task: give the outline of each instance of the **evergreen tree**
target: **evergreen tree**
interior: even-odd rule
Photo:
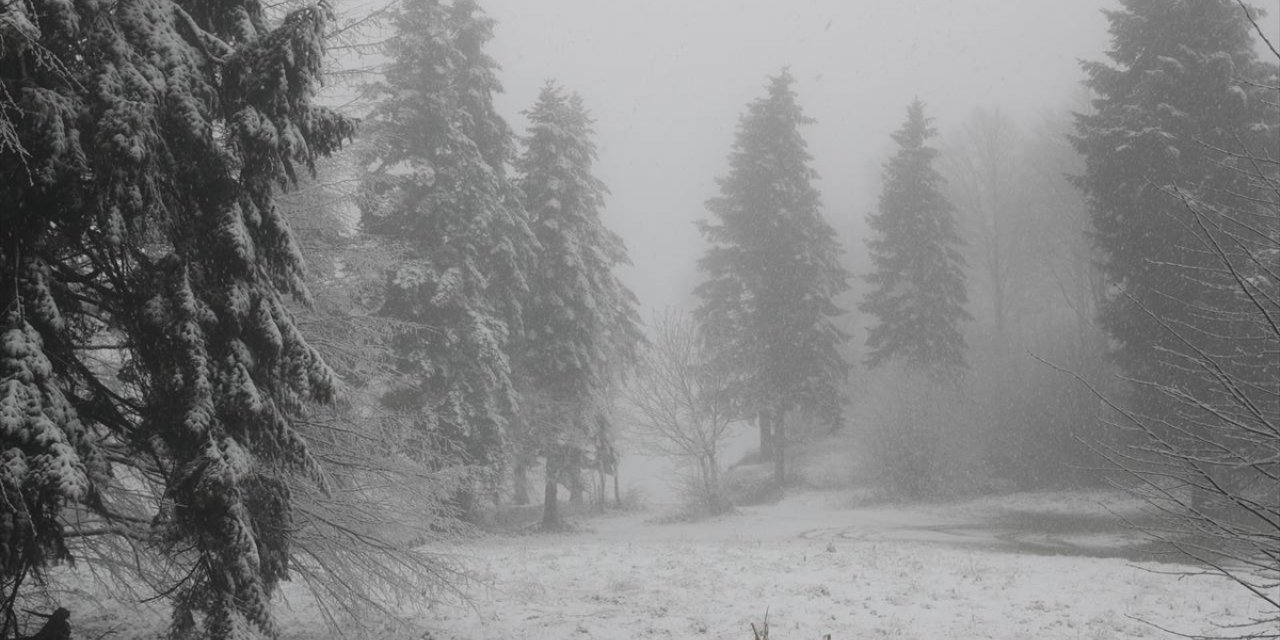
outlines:
[[[885,166],[883,190],[879,202],[879,212],[868,217],[869,226],[876,236],[867,243],[876,270],[864,278],[875,287],[858,307],[879,321],[868,331],[868,366],[875,367],[897,359],[914,370],[923,370],[934,376],[953,376],[966,369],[965,342],[958,325],[971,317],[963,307],[967,300],[963,259],[958,249],[961,243],[951,205],[940,193],[942,179],[932,166],[938,152],[926,143],[935,133],[918,99],[909,106],[907,121],[892,137],[901,148]]]
[[[381,399],[388,388],[413,385],[414,373],[401,371],[393,342],[411,323],[377,315],[386,296],[385,275],[398,258],[384,250],[383,240],[353,232],[351,214],[360,196],[359,181],[350,180],[362,163],[361,154],[349,152],[318,164],[316,179],[295,192],[285,194],[278,200],[308,261],[308,284],[315,301],[310,308],[296,310],[296,323],[340,380],[338,402],[309,408],[296,423],[312,454],[325,463],[327,488],[297,481],[291,483],[295,556],[308,560],[292,578],[305,586],[327,626],[338,635],[374,637],[397,615],[396,602],[423,601],[425,591],[452,588],[453,561],[435,552],[433,542],[455,539],[463,530],[456,499],[473,485],[473,474],[458,473],[458,460],[447,451],[430,450],[413,415],[388,408]]]
[[[1219,336],[1211,350],[1228,352],[1235,331],[1221,322],[1227,317],[1201,311],[1227,304],[1218,257],[1206,249],[1209,231],[1198,226],[1184,202],[1168,193],[1172,189],[1193,193],[1198,201],[1211,208],[1247,211],[1257,190],[1249,184],[1250,173],[1223,158],[1223,151],[1248,156],[1273,155],[1276,147],[1275,99],[1257,85],[1270,72],[1257,60],[1248,17],[1239,3],[1231,0],[1180,1],[1123,0],[1120,9],[1106,12],[1112,37],[1111,63],[1085,62],[1086,85],[1095,95],[1092,112],[1077,116],[1075,144],[1087,162],[1077,181],[1091,205],[1094,243],[1101,253],[1101,268],[1112,292],[1101,305],[1098,321],[1113,339],[1115,360],[1129,377],[1157,384],[1185,383],[1184,366],[1166,355],[1182,347],[1177,332],[1190,328]],[[1140,387],[1138,401],[1147,412],[1168,405],[1149,385]]]
[[[833,231],[820,214],[820,195],[811,182],[816,178],[800,127],[811,122],[797,105],[792,76],[786,70],[769,80],[767,95],[749,104],[739,124],[727,178],[720,179],[720,195],[706,202],[714,220],[701,226],[710,246],[699,264],[707,279],[694,291],[702,301],[696,314],[711,355],[709,367],[729,380],[728,391],[741,414],[758,414],[773,444],[776,480],[781,485],[785,475],[785,419],[787,412],[799,406],[820,413],[834,425],[839,419],[840,394],[848,369],[838,350],[847,337],[833,323],[841,311],[832,300],[847,289],[847,275],[838,260],[840,249]]]
[[[287,478],[320,470],[290,419],[307,402],[332,397],[333,375],[295,326],[284,296],[307,300],[299,251],[274,200],[276,191],[352,132],[349,122],[310,103],[322,64],[325,9],[300,8],[272,27],[260,2],[178,3],[169,0],[87,3],[34,0],[0,6],[0,328],[0,537],[0,584],[6,609],[41,570],[78,552],[65,533],[92,526],[156,542],[175,570],[172,585],[158,585],[175,603],[174,634],[228,638],[275,631],[268,603],[279,581],[288,575],[293,516]],[[0,637],[11,637],[15,617],[0,610]],[[143,500],[138,481],[154,489],[155,501]]]
[[[599,219],[607,188],[591,173],[595,154],[590,118],[580,98],[549,82],[528,114],[529,124],[525,151],[518,164],[522,174],[519,183],[529,211],[531,225],[541,247],[535,266],[530,272],[523,337],[514,352],[521,386],[527,400],[526,439],[546,461],[546,497],[543,527],[552,528],[560,525],[556,509],[557,483],[562,472],[579,473],[574,461],[582,461],[593,440],[593,427],[603,418],[605,399],[624,366],[632,360],[641,337],[635,297],[618,279],[613,269],[628,262],[623,242]]]
[[[461,447],[461,460],[474,465],[496,462],[503,430],[515,406],[506,347],[521,325],[519,302],[525,291],[524,269],[532,258],[534,240],[515,190],[505,172],[514,155],[513,134],[493,107],[492,96],[499,91],[495,64],[483,51],[493,25],[470,0],[446,4],[433,0],[412,0],[403,4],[392,17],[396,33],[387,46],[392,59],[383,84],[374,87],[381,99],[369,117],[371,137],[370,170],[364,177],[363,226],[398,252],[399,258],[387,276],[387,296],[380,314],[417,325],[395,337],[394,344],[412,384],[396,386],[384,398],[392,408],[416,413],[426,435],[438,448]]]

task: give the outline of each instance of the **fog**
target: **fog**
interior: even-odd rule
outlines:
[[[484,8],[498,23],[489,51],[502,67],[499,106],[517,131],[545,79],[552,78],[581,93],[595,118],[599,153],[597,172],[613,193],[604,212],[608,224],[626,240],[633,266],[621,273],[646,308],[688,307],[703,241],[694,224],[706,216],[703,202],[716,193],[715,179],[724,175],[735,128],[746,104],[762,93],[766,77],[787,66],[796,77],[800,104],[816,122],[804,131],[818,173],[826,218],[843,234],[850,268],[864,271],[863,222],[879,195],[881,166],[893,148],[889,134],[901,124],[907,104],[916,96],[926,102],[937,127],[945,133],[978,107],[999,107],[1016,119],[1029,122],[1068,103],[1080,90],[1080,60],[1102,59],[1108,36],[1102,1],[1021,0],[862,2],[679,1],[497,0]]]
[[[645,318],[667,307],[691,309],[705,243],[695,224],[707,218],[704,202],[717,193],[716,180],[727,172],[727,155],[746,104],[761,94],[767,77],[787,68],[796,77],[800,104],[815,122],[803,129],[818,175],[825,217],[840,234],[855,293],[870,265],[864,249],[865,216],[876,208],[883,164],[894,148],[889,134],[901,124],[907,103],[917,97],[925,101],[941,132],[956,130],[975,108],[999,108],[1015,120],[1033,123],[1079,100],[1080,60],[1101,58],[1108,42],[1102,1],[1005,0],[961,3],[943,0],[905,2],[617,1],[565,0],[538,2],[499,0],[485,4],[485,11],[498,22],[489,51],[502,67],[498,107],[518,131],[545,80],[554,79],[582,95],[594,118],[599,154],[595,172],[610,189],[603,219],[627,244],[631,265],[620,269],[622,279],[638,297]],[[678,492],[668,463],[633,450],[625,455],[623,472],[657,502],[675,501]],[[740,424],[730,450],[736,458],[751,447],[753,435]],[[846,326],[859,326],[860,319],[850,316]]]
[[[1280,0],[474,0],[117,0],[0,2],[0,604],[0,640],[95,638],[409,638],[1026,639],[1280,636]]]

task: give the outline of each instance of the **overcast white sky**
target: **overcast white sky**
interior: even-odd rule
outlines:
[[[900,125],[911,98],[921,96],[940,129],[963,119],[976,106],[1000,106],[1015,117],[1034,119],[1040,112],[1060,107],[1079,83],[1079,58],[1100,59],[1107,44],[1106,22],[1099,9],[1114,4],[1103,0],[516,0],[488,0],[482,5],[499,23],[489,51],[501,63],[506,94],[499,99],[500,108],[518,133],[526,126],[520,111],[532,104],[544,80],[551,77],[582,94],[597,121],[598,175],[612,190],[605,221],[626,240],[634,266],[622,274],[646,309],[687,305],[704,244],[693,223],[704,216],[703,202],[716,193],[715,178],[724,174],[736,124],[747,103],[762,94],[766,77],[790,65],[802,105],[817,122],[806,130],[829,221],[845,235],[847,251],[862,253],[861,222],[878,197],[880,164],[893,147],[888,135]]]

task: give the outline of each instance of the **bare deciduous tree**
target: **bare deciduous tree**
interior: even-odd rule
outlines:
[[[690,317],[670,310],[653,320],[651,342],[644,356],[641,372],[630,385],[629,402],[640,430],[639,437],[640,445],[650,452],[686,463],[694,469],[696,484],[692,492],[698,504],[693,506],[713,512],[726,511],[730,506],[720,487],[720,448],[730,433],[731,414],[725,390],[719,380],[704,369],[706,357],[696,326]]]
[[[1024,239],[1028,222],[1024,192],[1025,172],[1021,156],[1023,144],[1022,135],[1011,119],[998,109],[978,109],[968,118],[952,148],[944,156],[949,199],[956,204],[963,233],[968,243],[969,262],[975,267],[973,282],[990,309],[990,320],[999,336],[1005,335],[1014,315],[1025,308],[1037,264]]]

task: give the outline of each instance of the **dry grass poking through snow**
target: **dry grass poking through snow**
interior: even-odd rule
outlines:
[[[1090,557],[1095,548],[1080,547],[1070,554],[1030,553],[1001,537],[1000,528],[982,531],[974,517],[1001,511],[1000,501],[986,500],[956,507],[832,509],[839,501],[826,494],[807,494],[705,522],[668,525],[649,524],[642,513],[592,520],[582,532],[558,536],[497,537],[456,548],[479,580],[470,606],[406,607],[405,613],[441,640],[698,638],[744,640],[768,608],[771,640],[815,640],[829,633],[834,640],[899,639],[1089,639],[1170,637],[1142,620],[1191,634],[1220,632],[1212,622],[1236,619],[1257,605],[1236,587],[1214,577],[1180,579],[1154,572],[1175,567],[1114,557]],[[1097,502],[1075,494],[1055,497],[1018,496],[1007,501],[1010,512],[1035,508],[1061,516]],[[294,610],[284,612],[286,638],[327,637],[314,612],[295,593]],[[384,638],[420,638],[423,632],[389,627]],[[1111,546],[1132,543],[1120,537]]]
[[[561,537],[488,540],[464,549],[487,587],[477,592],[473,610],[445,609],[424,612],[422,620],[434,629],[436,639],[598,638],[748,638],[767,606],[772,640],[832,638],[856,640],[882,638],[1096,639],[1168,637],[1142,620],[1189,633],[1216,633],[1210,620],[1230,620],[1255,605],[1235,587],[1217,578],[1179,579],[1153,572],[1170,566],[1080,555],[1027,554],[963,540],[916,534],[970,519],[973,509],[959,508],[952,515],[931,510],[828,510],[821,496],[803,496],[729,517],[696,524],[653,526],[633,516],[597,522],[597,532]],[[1070,496],[1051,508],[1057,513],[1070,509]]]
[[[620,545],[563,541],[540,545],[490,546],[484,556],[492,587],[478,598],[476,613],[438,611],[432,618],[442,631],[438,638],[745,638],[767,605],[773,638],[883,638],[1142,638],[1163,636],[1137,619],[1153,619],[1168,627],[1194,632],[1212,631],[1205,619],[1241,612],[1248,603],[1227,585],[1173,580],[1115,560],[1030,556],[965,550],[925,543],[836,543],[834,552],[826,552],[826,542],[805,540],[753,541],[710,542],[655,541]]]

